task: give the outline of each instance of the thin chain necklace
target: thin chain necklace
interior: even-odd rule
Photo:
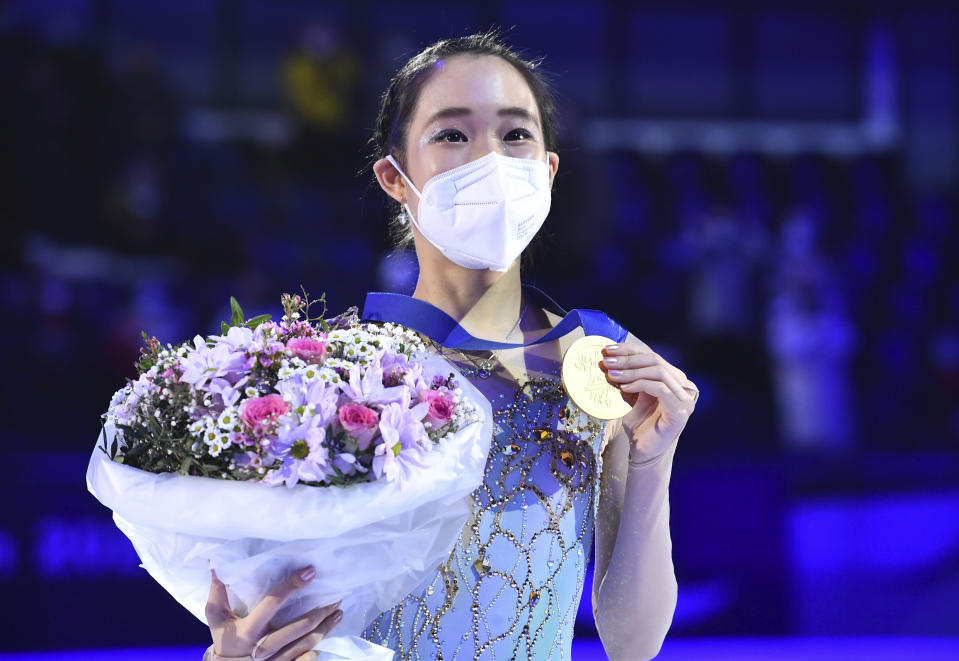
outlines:
[[[477,375],[482,379],[486,379],[490,377],[495,363],[498,359],[495,350],[490,352],[490,356],[478,363],[470,356],[462,350],[457,348],[455,350],[461,354],[472,366],[461,370],[465,376],[470,376]],[[527,301],[524,306],[514,325],[506,335],[502,341],[506,341],[517,329],[528,308],[529,302]],[[433,343],[435,347],[440,348],[434,341]]]

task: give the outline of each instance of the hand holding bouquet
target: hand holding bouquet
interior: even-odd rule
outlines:
[[[301,567],[315,566],[318,576],[275,616],[284,621],[342,598],[344,615],[340,629],[355,635],[380,612],[391,607],[446,560],[469,512],[468,495],[481,481],[491,434],[489,402],[440,357],[429,353],[414,331],[396,325],[360,323],[353,310],[332,320],[310,319],[308,299],[283,295],[284,317],[278,324],[260,316],[245,323],[235,300],[232,326],[224,325],[223,334],[172,347],[150,339],[139,363],[139,377],[114,395],[88,469],[88,488],[113,511],[116,523],[132,541],[146,569],[180,602],[203,621],[212,568],[225,585],[233,610],[244,613],[263,598],[269,588]]]

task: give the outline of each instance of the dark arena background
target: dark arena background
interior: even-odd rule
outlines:
[[[544,243],[526,276],[567,306],[604,309],[690,376],[702,394],[676,454],[670,493],[673,554],[680,589],[677,609],[660,660],[959,659],[959,99],[959,2],[683,1],[320,2],[270,0],[0,0],[0,305],[3,312],[2,480],[0,660],[199,659],[210,633],[151,580],[105,508],[85,490],[84,470],[111,395],[132,373],[143,329],[171,343],[218,329],[234,294],[248,311],[278,314],[282,291],[325,292],[331,314],[361,303],[366,290],[412,291],[416,261],[390,249],[385,201],[366,161],[380,91],[404,59],[432,40],[501,25],[507,42],[544,60],[559,93],[561,162]],[[604,659],[586,598],[577,621],[574,660]]]

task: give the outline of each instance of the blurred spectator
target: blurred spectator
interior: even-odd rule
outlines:
[[[721,205],[713,208],[709,213],[695,218],[683,234],[690,274],[689,324],[691,332],[701,337],[747,337],[756,326],[759,294],[756,287],[756,276],[766,253],[768,240],[761,225],[746,218],[733,216],[731,208]]]
[[[336,27],[331,24],[317,21],[307,25],[301,35],[299,47],[285,62],[283,75],[288,96],[298,127],[299,134],[295,141],[300,169],[318,172],[327,177],[341,178],[352,174],[352,170],[343,167],[343,159],[357,152],[351,133],[356,91],[359,83],[361,71],[359,60],[343,41]]]
[[[726,204],[715,204],[704,213],[692,213],[672,250],[672,258],[688,275],[687,317],[684,323],[691,351],[690,368],[710,374],[717,380],[714,390],[723,398],[717,409],[718,418],[710,421],[710,427],[719,433],[749,444],[770,447],[767,439],[773,433],[769,397],[769,374],[765,355],[760,349],[757,314],[761,308],[761,277],[768,240],[765,230],[755,218],[735,216]]]
[[[781,436],[787,447],[803,450],[844,450],[853,447],[856,435],[854,407],[849,378],[849,360],[856,347],[857,337],[855,329],[847,315],[841,293],[822,271],[802,278],[797,270],[788,275],[779,292],[775,294],[769,306],[766,341],[772,359],[773,377],[779,414]]]
[[[841,450],[853,447],[858,433],[850,379],[850,362],[856,351],[858,336],[850,316],[842,285],[826,256],[822,254],[821,224],[816,213],[818,206],[801,203],[791,210],[781,227],[778,245],[773,260],[774,268],[765,331],[770,358],[782,439],[787,447],[799,449]]]

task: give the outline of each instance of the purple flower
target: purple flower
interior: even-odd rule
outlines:
[[[216,337],[217,346],[224,345],[230,348],[231,351],[238,352],[246,352],[251,346],[253,342],[253,333],[252,329],[245,327],[230,327],[226,335]]]
[[[314,416],[319,419],[319,424],[327,425],[337,413],[337,403],[339,396],[339,391],[336,386],[326,385],[319,381],[313,381],[308,388],[306,394],[305,402],[314,405]]]
[[[307,429],[303,437],[292,442],[287,448],[286,455],[280,468],[272,472],[272,480],[285,482],[287,487],[294,487],[299,481],[310,482],[322,482],[335,473],[329,464],[329,451],[325,444],[325,428],[313,426]]]
[[[194,348],[188,351],[187,355],[182,358],[180,363],[183,370],[180,380],[192,385],[196,388],[203,388],[210,380],[229,375],[247,369],[248,360],[245,353],[233,351],[228,343],[219,343],[210,348],[201,336],[197,335],[194,339]]]
[[[263,462],[261,457],[254,452],[247,451],[249,452],[240,453],[234,456],[234,460],[237,466],[252,469],[254,471],[262,466]]]
[[[375,446],[372,467],[374,475],[378,478],[382,477],[389,481],[397,481],[401,484],[409,478],[411,471],[415,468],[426,468],[422,461],[423,450],[416,446],[405,448],[399,442],[391,446],[384,441]]]
[[[239,390],[247,381],[249,377],[243,377],[233,385],[225,378],[219,377],[211,380],[206,389],[212,394],[220,396],[224,407],[234,406],[241,396]]]
[[[379,403],[394,402],[400,400],[404,395],[409,396],[408,388],[404,386],[398,386],[384,387],[382,370],[377,360],[372,360],[362,373],[359,365],[355,364],[350,368],[348,380],[343,382],[341,386],[343,393],[355,403]]]
[[[367,472],[367,468],[360,464],[356,456],[351,453],[342,452],[336,455],[332,463],[339,471],[345,475],[351,475],[357,473],[363,473]]]
[[[394,447],[399,442],[404,449],[414,447],[429,448],[432,444],[423,426],[422,421],[429,411],[429,402],[421,402],[412,408],[408,407],[411,399],[407,389],[403,400],[399,403],[394,402],[383,407],[380,416],[379,428],[384,441],[389,447]]]

